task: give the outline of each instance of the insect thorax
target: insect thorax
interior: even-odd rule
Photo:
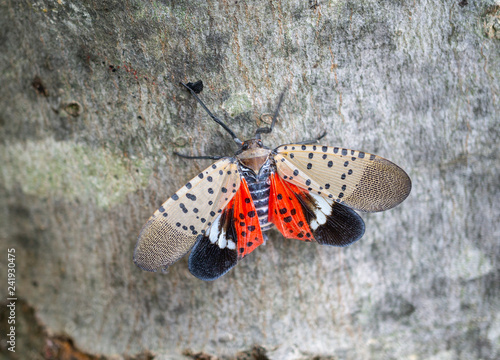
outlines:
[[[242,148],[235,155],[239,162],[248,168],[252,169],[257,175],[261,168],[268,160],[271,150],[264,147],[260,139],[252,139],[246,141],[242,144]]]

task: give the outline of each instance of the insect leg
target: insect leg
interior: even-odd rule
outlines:
[[[233,139],[238,145],[242,145],[243,143],[228,127],[228,126],[224,124],[221,120],[212,114],[211,112],[197,95],[195,91],[189,86],[188,85],[183,83],[184,82],[180,82],[185,88],[189,90],[192,95],[198,102],[213,120],[220,125],[230,134]]]
[[[274,114],[271,125],[270,127],[257,128],[255,135],[256,139],[260,139],[260,134],[263,133],[271,133],[276,122],[279,112],[286,90],[287,89],[285,89],[280,96],[277,107]]]
[[[224,156],[193,156],[185,155],[175,152],[174,153],[174,154],[180,157],[188,159],[205,159],[218,160],[224,158]]]
[[[324,137],[325,137],[327,132],[325,130],[322,134],[316,138],[311,140],[307,140],[299,142],[294,142],[294,144],[304,144],[304,145],[316,143]]]

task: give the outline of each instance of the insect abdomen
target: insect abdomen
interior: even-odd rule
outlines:
[[[269,201],[270,185],[267,178],[261,180],[257,181],[254,179],[249,179],[248,184],[249,191],[255,206],[261,227],[261,230],[264,231],[268,230],[272,228],[273,224],[268,221],[268,211]]]

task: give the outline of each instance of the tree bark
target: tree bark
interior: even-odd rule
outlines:
[[[264,359],[499,359],[500,355],[500,256],[499,153],[500,5],[494,1],[334,1],[150,1],[0,0],[0,195],[1,277],[7,278],[7,248],[16,249],[16,296],[32,308],[47,337],[66,336],[84,353],[121,358],[150,351],[157,359],[178,359],[200,353],[233,358],[257,345]],[[172,266],[167,274],[146,273],[133,264],[132,255],[138,233],[150,215],[179,188],[211,162],[181,159],[172,154],[232,156],[238,147],[178,83],[202,79],[206,87],[199,96],[242,139],[251,138],[259,124],[268,121],[283,90],[287,90],[276,130],[262,139],[271,148],[328,133],[321,143],[379,154],[403,167],[413,180],[411,196],[397,208],[383,213],[363,214],[367,230],[362,240],[347,248],[335,248],[285,239],[275,230],[269,240],[218,281],[204,283],[189,274],[186,257]],[[14,354],[2,342],[1,353],[18,359],[35,358],[19,340]],[[24,306],[18,306],[16,315],[22,319]],[[17,337],[29,336],[29,325]],[[4,281],[2,299],[8,298]]]

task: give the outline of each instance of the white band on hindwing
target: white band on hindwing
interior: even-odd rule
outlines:
[[[316,217],[317,218],[311,221],[310,226],[312,230],[316,230],[320,225],[324,225],[327,220],[327,216],[331,215],[332,200],[331,202],[321,196],[311,193],[308,194],[313,198],[316,203],[317,207],[313,210]]]
[[[217,244],[221,250],[227,247],[227,248],[231,250],[236,250],[236,242],[231,238],[227,238],[226,232],[224,228],[219,229],[220,225],[220,221],[221,215],[216,217],[213,223],[207,231],[207,235],[209,239],[212,244]]]

